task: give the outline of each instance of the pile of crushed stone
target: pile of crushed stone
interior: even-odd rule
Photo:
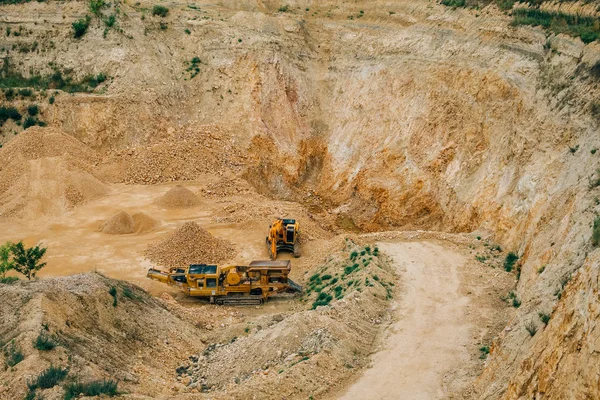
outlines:
[[[154,229],[160,225],[159,221],[158,221],[144,213],[140,212],[131,215],[123,211],[119,211],[119,212],[103,223],[100,228],[101,232],[109,234],[118,234],[145,233]]]
[[[185,266],[194,263],[218,263],[231,258],[234,254],[233,246],[228,241],[214,237],[207,231],[194,222],[187,222],[173,233],[170,237],[154,245],[150,245],[145,252],[145,256],[153,262],[159,265],[167,267]]]
[[[132,184],[154,184],[164,182],[195,180],[202,174],[218,174],[231,169],[241,171],[246,156],[232,139],[231,133],[217,126],[211,125],[191,127],[181,131],[165,132],[162,137],[153,138],[150,143],[134,148],[119,150],[109,153],[103,164],[107,171],[111,170],[110,179],[116,182]]]
[[[180,185],[177,185],[166,193],[159,199],[157,200],[156,204],[163,207],[168,209],[183,208],[188,208],[196,206],[200,204],[200,199],[190,190]]]

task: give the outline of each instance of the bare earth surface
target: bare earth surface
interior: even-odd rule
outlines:
[[[340,399],[435,399],[451,397],[451,392],[463,392],[469,382],[459,371],[471,363],[477,363],[476,358],[469,348],[473,343],[471,332],[473,328],[472,317],[481,324],[482,320],[469,310],[470,299],[461,288],[470,277],[464,273],[469,264],[465,254],[443,242],[395,242],[379,243],[379,248],[393,258],[401,286],[401,293],[394,310],[394,321],[389,327],[380,349],[372,358],[372,364]],[[451,386],[447,385],[448,380],[452,382]]]

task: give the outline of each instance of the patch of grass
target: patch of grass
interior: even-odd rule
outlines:
[[[83,18],[77,20],[72,23],[73,34],[74,38],[79,38],[85,35],[87,31],[91,21],[91,16],[87,15]]]
[[[83,383],[79,382],[71,383],[65,386],[65,391],[64,400],[72,400],[80,395],[89,396],[94,396],[105,395],[111,397],[118,395],[118,382],[111,380],[98,380],[93,382]]]
[[[514,252],[510,252],[506,257],[504,263],[504,267],[505,271],[510,272],[511,272],[514,266],[514,265],[518,259],[518,257]]]
[[[124,296],[132,300],[138,301],[143,299],[142,298],[142,297],[135,293],[131,288],[126,286],[126,287],[123,288],[123,296]]]
[[[12,284],[18,281],[20,279],[17,277],[2,277],[4,278],[0,278],[0,284]]]
[[[540,319],[544,324],[545,325],[547,325],[551,318],[551,315],[542,312],[538,312],[538,315]]]
[[[519,25],[541,26],[547,30],[556,34],[563,33],[580,38],[585,43],[589,43],[594,41],[600,39],[600,18],[550,11],[543,10],[536,8],[520,8],[512,11],[513,18],[512,25]]]
[[[12,367],[24,360],[24,356],[21,349],[16,346],[13,339],[10,344],[5,347],[4,352],[5,362],[8,367]]]
[[[41,351],[46,351],[53,350],[58,344],[58,343],[54,335],[50,335],[43,331],[42,330],[34,342],[33,345],[35,348]]]
[[[445,5],[446,6],[455,8],[460,7],[466,7],[466,0],[442,0],[441,4]]]
[[[51,365],[48,369],[44,370],[35,380],[27,383],[27,385],[30,391],[33,391],[39,388],[42,389],[47,389],[51,388],[55,386],[66,377],[68,373],[68,369],[59,367],[56,367]]]
[[[543,266],[542,265],[539,269],[538,267],[537,273],[540,274],[544,272],[546,265]]]
[[[525,324],[525,327],[527,331],[530,335],[532,337],[535,335],[538,329],[534,321],[532,320]]]
[[[600,216],[596,216],[593,222],[592,231],[591,242],[593,247],[598,247],[600,244]]]
[[[118,301],[117,291],[116,287],[112,286],[109,290],[109,294],[113,297],[113,307],[117,307]]]
[[[169,10],[167,7],[160,5],[154,5],[153,9],[152,10],[152,15],[154,16],[158,16],[163,18],[167,16],[169,12]]]

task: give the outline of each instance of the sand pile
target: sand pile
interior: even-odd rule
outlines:
[[[137,234],[148,232],[154,229],[160,225],[159,221],[156,220],[141,211],[132,215],[120,210],[119,212],[103,223],[100,228],[101,232],[109,234],[122,234],[139,233]]]
[[[173,233],[170,237],[154,245],[150,245],[145,252],[146,257],[150,260],[159,265],[168,267],[183,266],[193,263],[217,263],[232,257],[234,253],[233,246],[227,241],[214,237],[207,231],[194,222],[187,222]]]
[[[123,211],[120,211],[108,220],[102,224],[101,228],[101,232],[109,234],[128,234],[134,232],[134,226],[135,222],[131,215]]]
[[[193,192],[186,188],[180,185],[178,185],[171,189],[159,199],[158,199],[156,203],[161,206],[165,208],[171,209],[176,208],[188,208],[193,207],[199,205],[200,200]]]
[[[38,218],[42,216],[59,215],[92,199],[105,195],[109,190],[92,173],[98,158],[97,154],[82,143],[57,129],[36,127],[27,130],[0,149],[0,217]]]
[[[136,233],[140,234],[145,233],[151,231],[160,226],[160,221],[153,218],[142,212],[139,212],[132,215],[134,222],[134,229]]]

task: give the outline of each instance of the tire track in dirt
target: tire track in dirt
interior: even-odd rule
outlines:
[[[454,250],[433,242],[390,242],[377,244],[381,250],[393,258],[402,285],[394,312],[394,323],[390,326],[379,350],[372,358],[372,366],[363,373],[340,398],[345,400],[358,399],[386,400],[391,399],[436,399],[445,397],[444,376],[469,364],[470,356],[468,350],[470,324],[467,317],[467,306],[469,299],[460,293],[459,268],[467,262],[466,257]]]

